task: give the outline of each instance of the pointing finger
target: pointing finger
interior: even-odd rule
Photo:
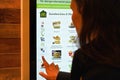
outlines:
[[[49,65],[45,58],[43,57],[45,56],[42,56],[43,64],[45,67],[49,66]]]

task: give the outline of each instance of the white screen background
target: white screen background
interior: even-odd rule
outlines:
[[[36,32],[37,40],[37,53],[36,57],[37,61],[37,80],[46,80],[40,76],[39,73],[41,71],[45,71],[43,67],[42,69],[42,63],[41,56],[44,56],[48,62],[49,63],[54,62],[54,63],[59,65],[60,69],[60,71],[63,71],[70,72],[71,67],[72,57],[74,53],[74,51],[78,48],[76,44],[76,40],[77,36],[75,28],[71,25],[72,21],[71,19],[72,13],[73,12],[69,9],[42,9],[38,8],[37,11],[37,28]],[[47,13],[45,18],[40,17],[40,12],[44,10]],[[56,24],[53,24],[54,23]]]

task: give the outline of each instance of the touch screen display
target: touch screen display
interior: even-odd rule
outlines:
[[[37,63],[36,69],[38,70],[36,72],[37,76],[37,80],[46,80],[40,76],[39,73],[41,71],[45,71],[45,70],[42,65],[42,61],[41,56],[44,56],[48,63],[54,62],[54,63],[59,65],[60,71],[63,71],[70,72],[71,68],[71,64],[74,53],[75,50],[78,49],[77,44],[76,46],[77,40],[77,35],[75,27],[72,22],[71,18],[72,14],[72,10],[70,8],[70,0],[37,0],[36,7],[37,10],[36,15],[37,22],[36,29],[36,35],[37,39],[36,43],[37,51],[36,59]]]

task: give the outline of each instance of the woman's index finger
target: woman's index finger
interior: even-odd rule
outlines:
[[[43,57],[45,56],[42,56],[43,64],[46,68],[47,65],[48,67],[49,65],[45,58]]]

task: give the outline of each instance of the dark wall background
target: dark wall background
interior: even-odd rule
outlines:
[[[21,72],[20,74],[21,68],[21,61],[20,40],[20,12],[21,8],[20,7],[20,0],[0,0],[0,80],[20,80],[21,78]]]

